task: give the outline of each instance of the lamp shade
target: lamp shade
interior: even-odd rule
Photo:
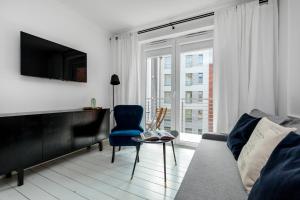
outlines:
[[[118,75],[114,74],[111,76],[111,79],[110,84],[113,85],[119,85],[120,83],[120,81]]]

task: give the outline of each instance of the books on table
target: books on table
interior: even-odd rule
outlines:
[[[141,138],[146,141],[150,141],[165,140],[171,140],[175,138],[173,135],[166,131],[160,130],[156,130],[158,131],[148,131],[141,133]]]

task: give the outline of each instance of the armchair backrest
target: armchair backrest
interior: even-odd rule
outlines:
[[[140,126],[141,121],[143,116],[143,107],[138,105],[119,105],[114,107],[114,116],[116,123],[116,127],[112,130],[137,130],[144,131]]]

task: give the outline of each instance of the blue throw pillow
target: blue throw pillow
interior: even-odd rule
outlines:
[[[259,178],[254,185],[249,195],[248,200],[281,200],[285,199],[292,200],[300,200],[300,136],[295,133],[291,132],[286,138],[282,140],[274,150],[265,166],[262,170]]]
[[[244,145],[246,144],[250,137],[253,131],[260,120],[262,118],[256,118],[249,115],[245,113],[240,118],[231,132],[228,137],[227,141],[227,145],[233,154],[234,158],[237,160]]]

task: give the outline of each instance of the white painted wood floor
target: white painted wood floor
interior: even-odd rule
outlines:
[[[0,180],[0,200],[93,200],[110,200],[114,199],[127,200],[131,199],[135,200],[142,199],[174,199],[195,150],[175,146],[177,161],[177,166],[175,166],[171,146],[166,146],[167,162],[167,188],[164,187],[162,144],[145,144],[141,146],[140,155],[140,161],[137,165],[134,177],[132,181],[130,181],[135,155],[135,147],[122,148],[121,152],[116,152],[115,163],[111,164],[111,158],[112,148],[109,146],[104,146],[104,150],[100,153],[94,145],[90,151],[84,150],[66,156],[42,165],[26,170],[25,173],[24,185],[20,187],[17,186],[16,175],[11,178],[4,178]]]

